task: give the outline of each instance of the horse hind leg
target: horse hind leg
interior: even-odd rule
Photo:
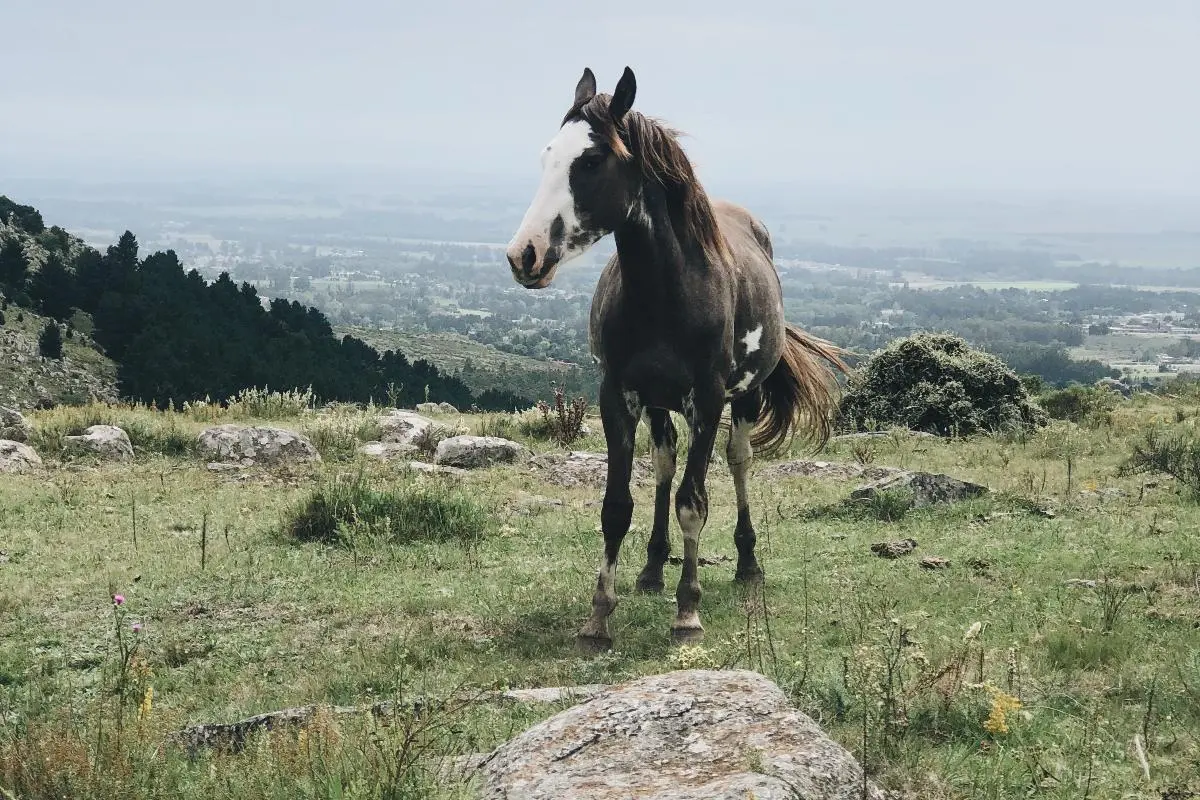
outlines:
[[[727,462],[734,482],[737,506],[737,521],[734,537],[738,558],[734,581],[742,583],[751,583],[761,580],[763,572],[755,556],[756,535],[751,521],[747,493],[747,476],[752,458],[751,434],[755,425],[759,403],[756,394],[736,399],[731,405],[731,426],[726,449]]]
[[[676,592],[677,612],[672,628],[672,638],[678,643],[694,643],[702,640],[703,634],[699,613],[701,589],[698,577],[698,556],[699,536],[708,518],[708,498],[706,488],[707,471],[715,441],[723,403],[723,386],[703,397],[696,396],[691,404],[684,404],[690,427],[691,437],[684,474],[676,498],[676,512],[682,535],[684,552],[682,570]]]
[[[647,547],[647,561],[637,579],[636,590],[643,593],[661,593],[664,588],[663,568],[670,551],[669,533],[670,499],[672,484],[676,471],[677,433],[669,412],[664,409],[646,409],[645,416],[650,432],[652,461],[654,469],[656,486],[653,527]]]

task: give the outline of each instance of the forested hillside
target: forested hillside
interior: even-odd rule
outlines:
[[[91,325],[95,342],[117,365],[117,386],[121,397],[160,406],[204,397],[223,401],[249,385],[283,389],[311,387],[320,400],[391,402],[409,405],[425,400],[442,401],[464,408],[496,410],[530,406],[532,401],[496,388],[474,394],[464,382],[423,360],[411,361],[393,349],[380,353],[355,336],[335,337],[330,323],[318,309],[276,297],[267,304],[249,283],[238,285],[225,273],[208,282],[195,270],[186,270],[172,250],[141,257],[136,237],[128,230],[102,254],[56,226],[47,229],[38,211],[0,196],[0,290],[4,303],[44,315],[71,332],[78,324]]]

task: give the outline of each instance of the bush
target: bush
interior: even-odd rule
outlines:
[[[1116,396],[1111,390],[1094,387],[1072,386],[1065,389],[1049,392],[1037,398],[1037,402],[1052,419],[1067,420],[1079,424],[1099,422],[1116,407]]]
[[[1142,442],[1135,444],[1133,452],[1120,469],[1121,474],[1128,475],[1147,473],[1155,473],[1169,475],[1190,492],[1194,499],[1200,500],[1200,443],[1187,434],[1172,435],[1163,433],[1155,428],[1146,433]]]
[[[38,338],[39,352],[43,358],[61,359],[63,354],[63,339],[57,323],[52,320],[47,322]]]
[[[995,356],[969,347],[963,339],[949,334],[919,333],[896,341],[874,355],[850,379],[840,407],[839,428],[856,431],[895,426],[946,436],[965,436],[981,432],[1027,429],[1047,424],[1046,413],[1031,402],[1027,390],[1014,372]]]
[[[538,401],[536,408],[542,415],[546,429],[551,439],[564,446],[569,445],[583,435],[583,422],[587,408],[587,399],[581,396],[576,398],[568,404],[565,397],[565,393],[559,386],[553,389],[554,397],[554,408],[543,401]]]
[[[404,544],[418,541],[475,540],[485,533],[489,524],[489,515],[470,496],[460,490],[448,488],[438,481],[416,481],[400,487],[374,487],[360,474],[352,477],[339,476],[318,487],[285,518],[283,529],[285,534],[299,541],[351,544],[361,537],[377,538],[391,543]]]

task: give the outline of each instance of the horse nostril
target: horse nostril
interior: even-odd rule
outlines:
[[[536,253],[533,244],[529,243],[524,250],[522,256],[522,267],[525,272],[532,270],[536,260]]]
[[[517,264],[514,258],[511,253],[507,253],[507,259],[509,263],[512,270],[515,271],[517,268]]]

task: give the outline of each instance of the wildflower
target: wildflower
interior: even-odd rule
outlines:
[[[992,696],[992,702],[990,714],[983,724],[984,729],[994,735],[1008,733],[1008,714],[1021,709],[1021,704],[1018,699],[996,688],[990,686],[986,688]]]
[[[142,631],[143,627],[142,623],[138,622],[134,622],[131,627],[134,634],[138,634]]]
[[[138,719],[142,720],[149,716],[151,712],[153,703],[153,695],[154,691],[152,686],[147,686],[144,693],[143,698],[138,709]]]
[[[125,597],[121,594],[114,594],[112,599],[114,606],[121,606],[125,601]]]

